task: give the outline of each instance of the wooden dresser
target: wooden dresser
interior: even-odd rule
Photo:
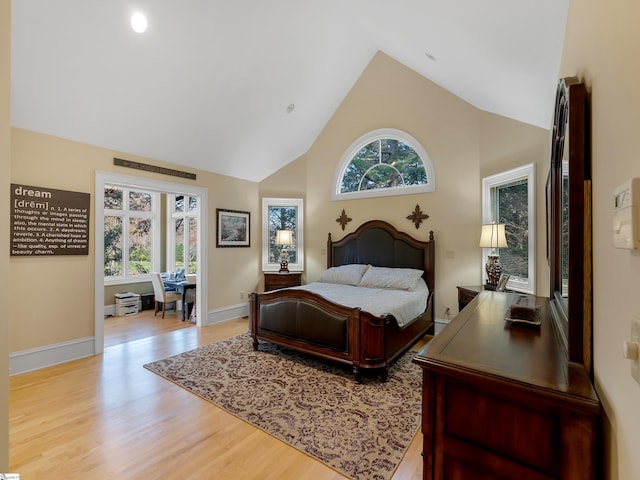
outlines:
[[[414,362],[423,367],[423,407],[422,418],[424,479],[472,479],[476,480],[515,479],[598,479],[597,436],[601,406],[583,365],[568,362],[566,348],[562,345],[549,312],[549,300],[538,296],[535,301],[541,308],[542,325],[538,328],[516,326],[504,321],[504,314],[516,295],[507,293],[484,291],[478,294],[460,314],[415,357]]]
[[[264,292],[284,288],[292,287],[301,285],[301,281],[302,273],[300,272],[278,273],[279,272],[271,273],[264,272]]]

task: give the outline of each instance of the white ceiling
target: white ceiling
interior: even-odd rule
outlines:
[[[12,126],[257,182],[306,152],[378,49],[480,109],[549,129],[561,56],[569,0],[134,0],[13,0],[12,5]],[[137,10],[148,17],[149,28],[143,35],[133,32],[128,19]],[[295,110],[287,114],[287,105],[295,103]]]

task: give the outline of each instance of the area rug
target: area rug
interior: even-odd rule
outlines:
[[[392,365],[386,383],[378,376],[363,371],[361,383],[356,383],[349,367],[317,359],[269,344],[260,342],[259,351],[253,351],[251,337],[245,334],[148,364],[144,367],[224,409],[275,437],[312,456],[349,478],[384,480],[391,478],[415,435],[420,424],[422,380],[420,368],[411,362],[414,353],[409,352]]]

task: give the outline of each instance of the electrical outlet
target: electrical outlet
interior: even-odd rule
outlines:
[[[242,291],[240,293],[240,299],[246,299],[246,292]]]
[[[640,381],[640,317],[636,317],[632,320],[631,331],[631,340],[623,342],[623,356],[631,361],[631,374],[638,384]]]

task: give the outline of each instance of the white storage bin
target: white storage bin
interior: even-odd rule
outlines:
[[[137,301],[135,304],[129,305],[116,305],[116,315],[119,316],[125,316],[134,315],[138,313],[138,306]]]
[[[116,300],[116,316],[124,316],[137,314],[140,308],[140,295],[134,293],[128,292],[124,292],[115,294]]]

